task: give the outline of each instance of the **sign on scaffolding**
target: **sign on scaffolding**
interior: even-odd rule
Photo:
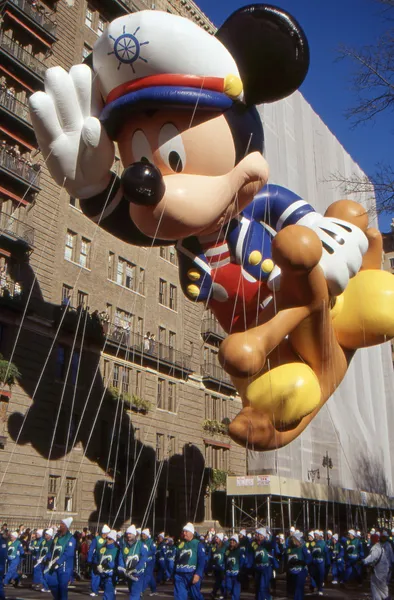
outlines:
[[[236,478],[236,483],[237,487],[252,487],[254,484],[254,479],[255,478],[251,477],[240,476]]]
[[[271,482],[270,477],[269,475],[259,475],[261,476],[257,476],[257,486],[269,486]]]

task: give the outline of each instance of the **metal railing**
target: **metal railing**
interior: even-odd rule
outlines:
[[[22,292],[22,288],[19,283],[9,279],[5,277],[0,276],[0,298],[11,298],[17,300],[21,298]]]
[[[52,35],[52,36],[56,36],[56,24],[51,21],[43,11],[45,11],[45,6],[38,4],[37,7],[32,5],[28,0],[11,0],[11,2],[19,8],[29,16],[33,20]]]
[[[24,103],[19,100],[11,93],[7,89],[3,89],[0,93],[0,104],[11,112],[20,117],[25,121],[30,124],[31,124],[30,114],[28,105]]]
[[[109,340],[117,344],[131,352],[137,352],[149,358],[152,358],[165,363],[176,366],[189,371],[191,370],[191,357],[182,352],[155,340],[149,340],[142,335],[131,331],[119,325],[109,323],[104,325],[104,331]]]
[[[33,246],[34,242],[34,229],[30,226],[17,219],[8,213],[0,212],[0,235],[5,234],[11,237],[16,238],[24,242],[29,246]]]
[[[207,317],[202,321],[201,332],[204,335],[212,335],[220,339],[224,339],[227,335],[219,323],[215,318],[211,317]]]
[[[205,362],[202,369],[203,377],[212,379],[219,383],[219,384],[223,384],[234,388],[235,387],[229,376],[223,369],[221,366],[210,362]]]
[[[40,172],[36,170],[31,166],[24,160],[16,157],[11,154],[5,149],[1,147],[0,152],[0,166],[17,175],[31,184],[38,188],[40,180]]]
[[[35,57],[31,53],[26,50],[18,43],[9,36],[3,32],[0,35],[0,46],[15,58],[21,63],[26,66],[31,70],[35,72],[41,79],[44,79],[44,75],[47,67],[40,60]]]

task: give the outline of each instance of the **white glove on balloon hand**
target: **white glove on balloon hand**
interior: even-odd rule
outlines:
[[[314,230],[322,242],[323,248],[322,257],[319,264],[325,275],[330,293],[334,296],[341,294],[346,288],[350,278],[356,275],[361,268],[363,256],[368,248],[368,240],[366,236],[360,228],[346,221],[330,217],[324,217],[314,212],[315,221],[310,225],[305,224]]]
[[[79,64],[72,67],[69,74],[61,67],[47,69],[45,76],[45,92],[36,92],[30,98],[29,103],[32,122],[40,148],[52,177],[60,185],[64,185],[70,195],[79,198],[91,197],[105,190],[111,178],[110,171],[114,158],[115,150],[113,142],[109,139],[98,118],[102,108],[102,98],[92,78],[92,70],[86,65]]]

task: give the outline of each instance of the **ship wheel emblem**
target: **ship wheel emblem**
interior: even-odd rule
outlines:
[[[113,40],[114,44],[113,51],[108,52],[108,56],[114,54],[119,62],[117,69],[119,70],[122,64],[129,64],[135,74],[135,70],[133,65],[138,59],[146,63],[149,62],[141,56],[141,47],[150,43],[149,41],[141,42],[137,39],[136,35],[141,27],[138,27],[133,34],[126,32],[126,26],[123,26],[123,33],[115,39],[112,35],[108,36]]]

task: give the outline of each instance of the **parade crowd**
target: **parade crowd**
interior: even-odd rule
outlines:
[[[205,577],[212,574],[213,582],[211,597],[220,600],[239,600],[243,591],[248,590],[253,580],[256,600],[271,600],[276,588],[277,573],[286,573],[288,598],[303,600],[307,583],[311,591],[323,597],[324,584],[328,582],[344,586],[352,579],[361,586],[368,566],[372,568],[371,591],[373,600],[387,600],[389,596],[388,586],[394,562],[393,541],[394,532],[371,530],[364,538],[360,531],[350,530],[344,538],[330,532],[312,531],[305,535],[292,526],[287,537],[283,534],[275,536],[264,526],[251,533],[244,531],[228,536],[211,530],[205,535],[199,535],[191,522],[185,525],[178,540],[161,533],[154,539],[149,529],[138,529],[132,524],[125,532],[115,531],[105,524],[97,535],[92,535],[86,527],[82,532],[71,533],[72,518],[63,519],[58,528],[17,531],[8,532],[6,524],[2,527],[0,541],[0,600],[5,600],[4,587],[11,584],[18,587],[21,576],[20,564],[25,554],[29,553],[33,560],[33,572],[32,587],[42,593],[51,592],[54,600],[67,600],[69,586],[76,576],[76,562],[79,577],[89,577],[91,588],[90,596],[95,597],[103,590],[105,600],[114,600],[118,583],[127,584],[130,600],[139,600],[145,591],[156,596],[157,584],[173,583],[175,600],[203,600],[201,586]]]

